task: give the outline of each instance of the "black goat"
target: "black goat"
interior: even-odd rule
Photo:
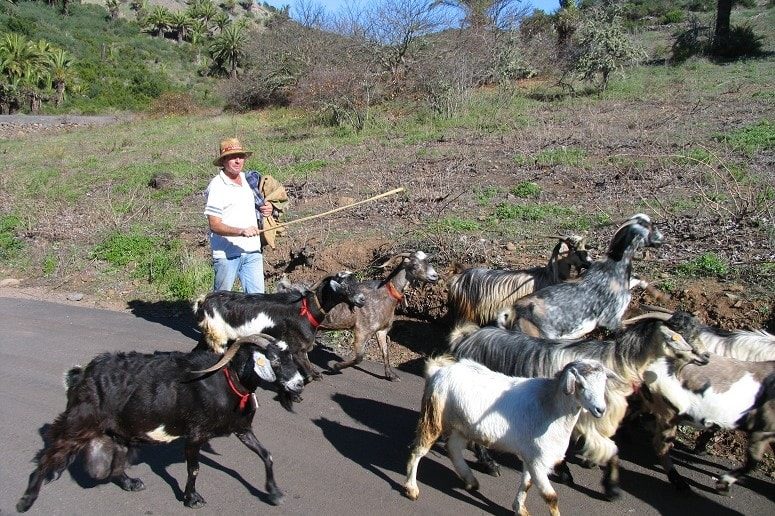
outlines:
[[[85,368],[75,367],[67,373],[67,406],[50,427],[47,434],[47,446],[36,456],[37,467],[30,476],[27,489],[16,505],[17,512],[26,512],[37,499],[42,483],[57,478],[80,453],[84,452],[87,471],[97,479],[109,478],[124,490],[139,491],[145,487],[140,479],[128,477],[125,471],[128,453],[139,444],[169,442],[179,437],[186,437],[185,453],[188,474],[183,503],[190,508],[205,505],[205,500],[195,489],[200,448],[212,438],[233,433],[265,463],[266,487],[271,503],[279,504],[284,496],[275,483],[271,454],[258,441],[251,428],[257,405],[254,392],[264,381],[278,385],[281,404],[291,411],[292,399],[303,390],[303,380],[285,343],[269,337],[254,336],[234,343],[223,357],[206,350],[196,350],[189,353],[175,352],[102,354],[93,359]],[[219,358],[220,362],[205,370]]]
[[[633,255],[643,246],[656,248],[662,243],[663,237],[646,214],[636,214],[621,226],[613,236],[604,260],[593,262],[580,280],[551,285],[517,301],[512,309],[507,309],[499,315],[498,322],[505,327],[518,327],[528,335],[553,339],[582,337],[599,326],[614,330],[620,327],[622,318],[631,300],[630,286]]]
[[[310,290],[292,290],[271,294],[249,294],[227,291],[214,291],[196,301],[194,308],[196,321],[203,333],[198,348],[208,347],[217,353],[222,353],[228,341],[256,333],[265,333],[287,342],[296,361],[308,380],[318,380],[322,377],[309,361],[308,354],[314,347],[316,330],[327,313],[340,303],[346,303],[351,307],[362,307],[366,298],[357,288],[358,282],[350,272],[341,272],[325,278]]]

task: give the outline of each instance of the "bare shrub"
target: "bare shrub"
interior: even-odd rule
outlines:
[[[191,94],[184,92],[166,92],[150,102],[147,112],[149,116],[160,117],[175,115],[187,115],[199,113],[203,110],[197,103]]]

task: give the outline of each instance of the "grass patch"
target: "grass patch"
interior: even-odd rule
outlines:
[[[727,133],[714,135],[716,139],[730,145],[733,149],[742,151],[749,155],[751,155],[762,150],[775,148],[775,123],[766,120],[762,120],[758,122]]]
[[[501,203],[496,208],[495,215],[498,219],[505,220],[542,221],[564,217],[569,217],[576,214],[575,210],[551,204],[524,205],[509,203]]]
[[[501,193],[501,188],[493,186],[489,186],[483,188],[477,189],[474,194],[478,205],[483,206],[489,205],[493,199]]]
[[[536,161],[539,165],[550,166],[562,165],[573,166],[580,166],[584,164],[587,154],[585,150],[576,148],[557,148],[555,149],[545,149],[536,155]]]
[[[93,257],[105,261],[115,268],[129,268],[131,277],[144,279],[161,293],[182,300],[195,298],[197,294],[209,290],[212,283],[212,268],[203,260],[197,260],[187,253],[182,242],[177,239],[166,240],[160,237],[152,237],[135,231],[128,233],[112,233],[93,249]]]
[[[430,224],[428,228],[434,231],[450,232],[454,232],[477,231],[481,229],[481,224],[473,220],[451,216],[443,218],[436,222]]]
[[[23,223],[17,215],[5,215],[0,218],[0,259],[5,261],[16,257],[24,247],[23,241],[16,236],[16,233]]]
[[[723,278],[727,276],[729,272],[729,266],[725,260],[713,252],[706,252],[691,261],[678,265],[677,270],[680,274],[691,277],[712,277]]]
[[[539,185],[533,182],[523,181],[514,187],[510,189],[510,193],[517,197],[522,198],[535,198],[539,196],[541,192],[541,189]]]

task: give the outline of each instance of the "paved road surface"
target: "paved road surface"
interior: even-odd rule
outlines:
[[[257,392],[261,406],[254,423],[255,434],[273,453],[277,481],[287,498],[281,507],[270,507],[265,500],[263,466],[234,436],[212,440],[212,450],[203,453],[198,488],[209,504],[195,514],[247,514],[251,512],[315,515],[474,514],[509,514],[519,476],[518,462],[505,457],[504,475],[497,479],[478,472],[481,487],[478,494],[465,493],[447,458],[437,449],[421,462],[419,472],[420,499],[413,503],[400,494],[408,448],[412,438],[423,384],[417,363],[403,370],[401,382],[391,383],[380,379],[381,365],[367,362],[361,370],[351,369],[308,386],[295,414],[286,413],[267,393]],[[183,322],[27,300],[0,298],[0,454],[0,514],[11,514],[32,470],[31,459],[41,446],[40,430],[65,408],[62,373],[74,363],[86,364],[98,352],[120,350],[189,350],[196,334]],[[775,490],[773,481],[758,475],[733,488],[731,497],[721,497],[710,491],[711,477],[725,467],[717,459],[676,454],[678,464],[695,485],[691,494],[676,494],[654,463],[647,444],[639,442],[623,449],[622,499],[609,503],[600,498],[600,471],[571,466],[578,485],[572,487],[557,485],[561,509],[565,515],[672,514],[680,515],[775,514]],[[76,464],[57,481],[44,486],[31,514],[157,515],[194,514],[181,503],[186,474],[180,444],[144,448],[130,474],[142,478],[148,489],[135,493],[124,492],[114,485],[90,481]],[[527,504],[534,514],[545,514],[547,509],[537,492],[530,491]],[[316,350],[312,359],[323,366],[333,357],[325,350]]]

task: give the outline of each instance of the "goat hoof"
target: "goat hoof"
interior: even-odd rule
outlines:
[[[205,506],[206,502],[202,496],[198,492],[189,493],[185,494],[184,499],[184,506],[191,508],[199,508]]]
[[[397,375],[393,373],[389,373],[391,374],[386,374],[386,379],[392,382],[395,382],[400,381],[400,377]]]
[[[123,490],[133,492],[144,490],[145,486],[141,479],[135,478],[128,478],[122,480],[119,485]]]
[[[500,468],[498,464],[493,462],[489,464],[487,463],[483,464],[483,469],[485,473],[491,476],[496,477],[501,476],[501,472]]]
[[[277,492],[269,493],[269,503],[276,506],[282,504],[284,500],[284,494],[279,491],[275,491]]]
[[[574,485],[574,480],[571,473],[565,470],[555,472],[555,481],[561,484],[570,486]]]
[[[473,482],[465,484],[465,489],[468,491],[478,491],[479,489],[479,485],[478,481],[474,478]]]
[[[729,495],[731,485],[726,481],[722,479],[717,479],[714,487],[717,494],[724,495]]]
[[[613,501],[619,499],[621,496],[621,489],[617,486],[609,486],[605,488],[605,496],[608,501]]]
[[[27,511],[31,507],[35,500],[28,497],[24,496],[17,502],[16,507],[17,512],[22,513]]]
[[[691,489],[687,481],[678,473],[674,469],[668,473],[668,478],[671,483],[677,490],[682,491],[687,491]]]

